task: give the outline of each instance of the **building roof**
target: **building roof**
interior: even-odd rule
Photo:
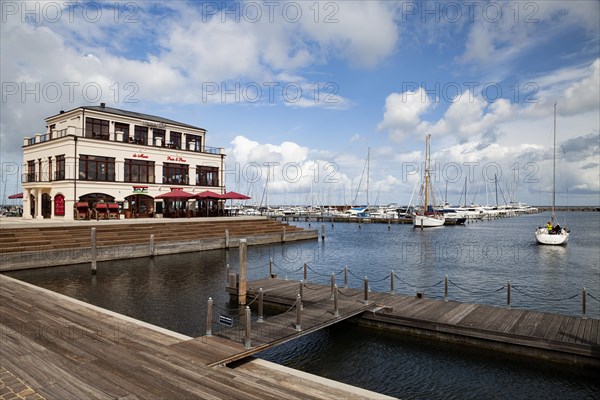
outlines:
[[[77,108],[69,111],[73,111],[78,109],[91,110],[106,113],[129,117],[150,121],[162,123],[175,125],[183,127],[201,130],[206,130],[203,128],[184,123],[161,117],[153,115],[136,112],[109,107],[101,105],[102,106],[82,106]],[[50,118],[58,116],[62,114],[62,113],[49,117]]]

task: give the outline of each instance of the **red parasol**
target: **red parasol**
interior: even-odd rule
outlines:
[[[181,190],[172,190],[172,191],[156,196],[155,199],[167,199],[171,200],[184,199],[190,199],[195,197],[194,194]]]
[[[206,191],[196,194],[194,197],[198,199],[210,198],[217,199],[222,199],[224,198],[223,195],[207,190]]]
[[[225,199],[240,200],[244,200],[251,199],[251,197],[232,191],[228,192],[227,192],[221,196]]]

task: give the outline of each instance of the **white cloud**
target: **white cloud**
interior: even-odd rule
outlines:
[[[377,126],[377,130],[388,130],[391,138],[398,141],[406,137],[415,133],[421,123],[421,116],[432,106],[432,101],[422,87],[414,91],[409,91],[402,93],[393,93],[387,96],[385,103],[385,109],[383,119]]]

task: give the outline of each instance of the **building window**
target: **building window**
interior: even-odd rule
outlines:
[[[86,126],[85,137],[89,137],[94,138],[108,140],[109,138],[109,120],[104,120],[93,118],[88,117],[86,120]]]
[[[187,185],[189,181],[189,166],[186,164],[164,163],[163,166],[163,183],[174,184],[183,184]]]
[[[186,149],[191,151],[200,152],[201,144],[201,136],[198,135],[186,134]]]
[[[181,140],[182,134],[179,132],[175,132],[171,131],[170,134],[170,138],[169,147],[172,148],[177,149],[181,149]]]
[[[48,181],[52,181],[52,157],[48,157]]]
[[[25,182],[35,182],[35,160],[29,160],[27,163],[27,172]]]
[[[115,122],[115,132],[123,132],[123,142],[129,142],[129,124]]]
[[[218,167],[197,166],[196,171],[196,181],[198,186],[219,186],[219,181],[218,174],[219,170]]]
[[[136,144],[145,145],[147,144],[148,134],[148,127],[135,125],[134,137],[134,141]]]
[[[153,128],[153,144],[156,146],[165,146],[166,132],[164,129],[161,129]]]
[[[56,168],[54,180],[64,180],[65,178],[65,155],[59,155],[57,156],[56,157]]]
[[[154,183],[155,179],[154,168],[154,162],[152,161],[125,159],[125,171],[124,178],[126,182],[143,183]]]
[[[83,180],[98,181],[115,181],[115,158],[104,157],[84,155],[81,154],[79,162],[79,179]]]

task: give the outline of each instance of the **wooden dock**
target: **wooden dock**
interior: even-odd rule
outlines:
[[[600,320],[518,309],[514,309],[416,297],[398,294],[367,292],[369,306],[364,305],[364,289],[338,289],[340,302],[345,307],[366,308],[351,321],[362,325],[494,349],[502,351],[551,360],[600,367]],[[293,304],[299,291],[299,282],[274,278],[248,282],[248,301],[258,296],[259,287],[264,290],[264,303],[274,306],[286,308]],[[303,290],[304,313],[315,312],[332,319],[333,305],[330,286],[305,283]],[[294,314],[288,316],[287,323],[294,323]]]
[[[376,328],[427,336],[553,360],[600,367],[600,320],[423,298],[387,293],[376,293],[354,288],[333,288],[328,285],[271,278],[248,282],[247,299],[256,311],[259,289],[263,289],[263,304],[285,311],[259,322],[255,310],[249,335],[241,322],[228,329],[215,325],[211,336],[192,338],[150,325],[5,276],[0,275],[0,384],[6,375],[27,393],[49,399],[80,398],[119,399],[223,399],[355,399],[388,398],[382,395],[296,371],[260,360],[249,361],[238,368],[228,368],[227,364],[346,319]],[[295,306],[301,289],[302,307],[299,317]],[[337,312],[334,304],[337,297]]]
[[[278,399],[384,399],[389,397],[258,360],[248,362],[238,369],[223,367],[220,361],[248,351],[242,344],[216,336],[195,339],[147,324],[8,277],[0,275],[0,382],[7,393],[22,393],[22,398],[69,399]]]

